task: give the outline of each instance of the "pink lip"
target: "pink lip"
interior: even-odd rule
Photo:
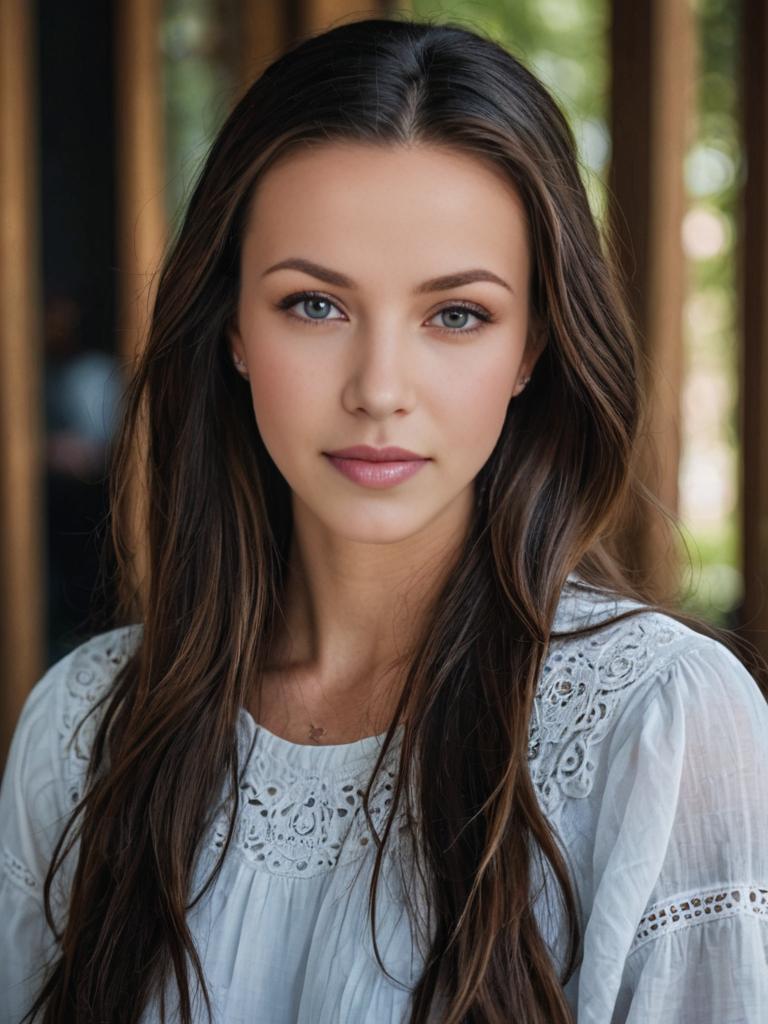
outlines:
[[[337,452],[324,453],[334,467],[349,479],[364,486],[375,489],[384,489],[395,485],[413,476],[430,460],[400,448],[373,449],[366,446],[357,446]]]

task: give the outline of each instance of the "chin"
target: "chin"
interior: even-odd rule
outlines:
[[[407,508],[404,502],[400,507],[382,508],[373,507],[373,502],[358,502],[358,507],[354,508],[351,501],[345,508],[335,508],[329,513],[317,515],[332,533],[351,542],[366,544],[390,544],[404,541],[420,532],[439,514],[439,509]]]

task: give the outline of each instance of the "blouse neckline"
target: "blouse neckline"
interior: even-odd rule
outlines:
[[[242,706],[239,710],[250,737],[257,737],[257,750],[273,756],[284,762],[288,762],[301,767],[321,770],[330,766],[347,765],[357,761],[368,760],[383,747],[386,732],[377,735],[364,737],[354,741],[340,744],[307,744],[297,743],[278,736],[256,721],[248,709]],[[390,750],[398,746],[404,733],[404,723],[399,723],[396,728]]]

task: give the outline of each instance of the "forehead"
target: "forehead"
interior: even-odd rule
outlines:
[[[263,174],[257,183],[248,214],[242,256],[248,262],[274,261],[291,255],[335,261],[334,266],[355,278],[384,265],[422,273],[426,264],[437,273],[476,264],[517,276],[518,284],[528,278],[527,220],[519,194],[502,169],[481,157],[453,149],[424,144],[391,146],[333,142],[306,147],[283,156]]]

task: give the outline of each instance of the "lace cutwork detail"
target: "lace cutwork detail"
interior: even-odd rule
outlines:
[[[586,637],[554,639],[550,644],[533,704],[528,745],[529,770],[544,812],[554,821],[567,799],[588,797],[594,785],[601,745],[622,708],[641,685],[667,671],[680,654],[709,641],[667,616],[651,611],[606,627]],[[244,757],[233,846],[255,868],[277,874],[306,878],[360,857],[374,842],[362,808],[362,794],[377,755],[370,752],[317,775],[299,763],[294,765],[257,744],[249,757]],[[75,726],[99,698],[135,648],[142,626],[122,627],[94,638],[78,649],[68,675],[60,737],[67,747],[66,768],[68,799],[74,804],[80,797],[90,748],[98,723],[98,713],[91,716],[72,743]],[[637,604],[564,591],[554,629],[601,621]],[[371,817],[380,834],[391,804],[399,746],[395,742],[379,772],[371,798]],[[227,832],[227,813],[221,809],[215,816],[206,847],[212,853],[219,853]],[[399,821],[389,835],[394,849],[397,845]],[[223,806],[231,804],[231,795],[225,788]]]
[[[9,878],[25,892],[39,896],[41,888],[37,880],[28,867],[16,858],[4,845],[2,851],[2,862],[4,871]]]
[[[100,634],[80,645],[73,653],[73,660],[66,677],[66,688],[59,723],[59,736],[66,779],[66,795],[71,807],[81,800],[92,744],[98,727],[101,710],[90,715],[81,727],[77,727],[91,709],[105,694],[118,672],[128,660],[135,649],[140,636],[141,626],[131,625]]]
[[[597,761],[596,748],[608,733],[618,711],[638,685],[669,665],[681,650],[691,648],[691,632],[671,618],[655,612],[648,612],[604,628],[586,637],[552,640],[533,703],[528,748],[529,769],[543,808],[552,816],[568,798],[582,798],[589,795],[593,788]],[[607,608],[605,618],[631,607],[630,602]]]
[[[257,752],[250,760],[240,787],[240,812],[233,841],[245,859],[270,873],[293,877],[308,877],[328,871],[337,865],[351,862],[363,855],[374,842],[362,805],[363,791],[376,758],[358,759],[329,776],[307,775],[264,752]],[[378,833],[382,832],[392,801],[398,751],[397,745],[389,750],[379,771],[369,801],[371,819]],[[213,832],[213,847],[220,850],[226,837],[227,819],[223,812],[217,819]],[[395,848],[398,828],[395,824],[388,840]]]
[[[650,907],[640,921],[630,950],[630,954],[652,939],[708,920],[729,917],[739,914],[755,915],[768,918],[768,889],[745,885],[736,888],[716,889],[688,894],[685,898],[656,902]]]

